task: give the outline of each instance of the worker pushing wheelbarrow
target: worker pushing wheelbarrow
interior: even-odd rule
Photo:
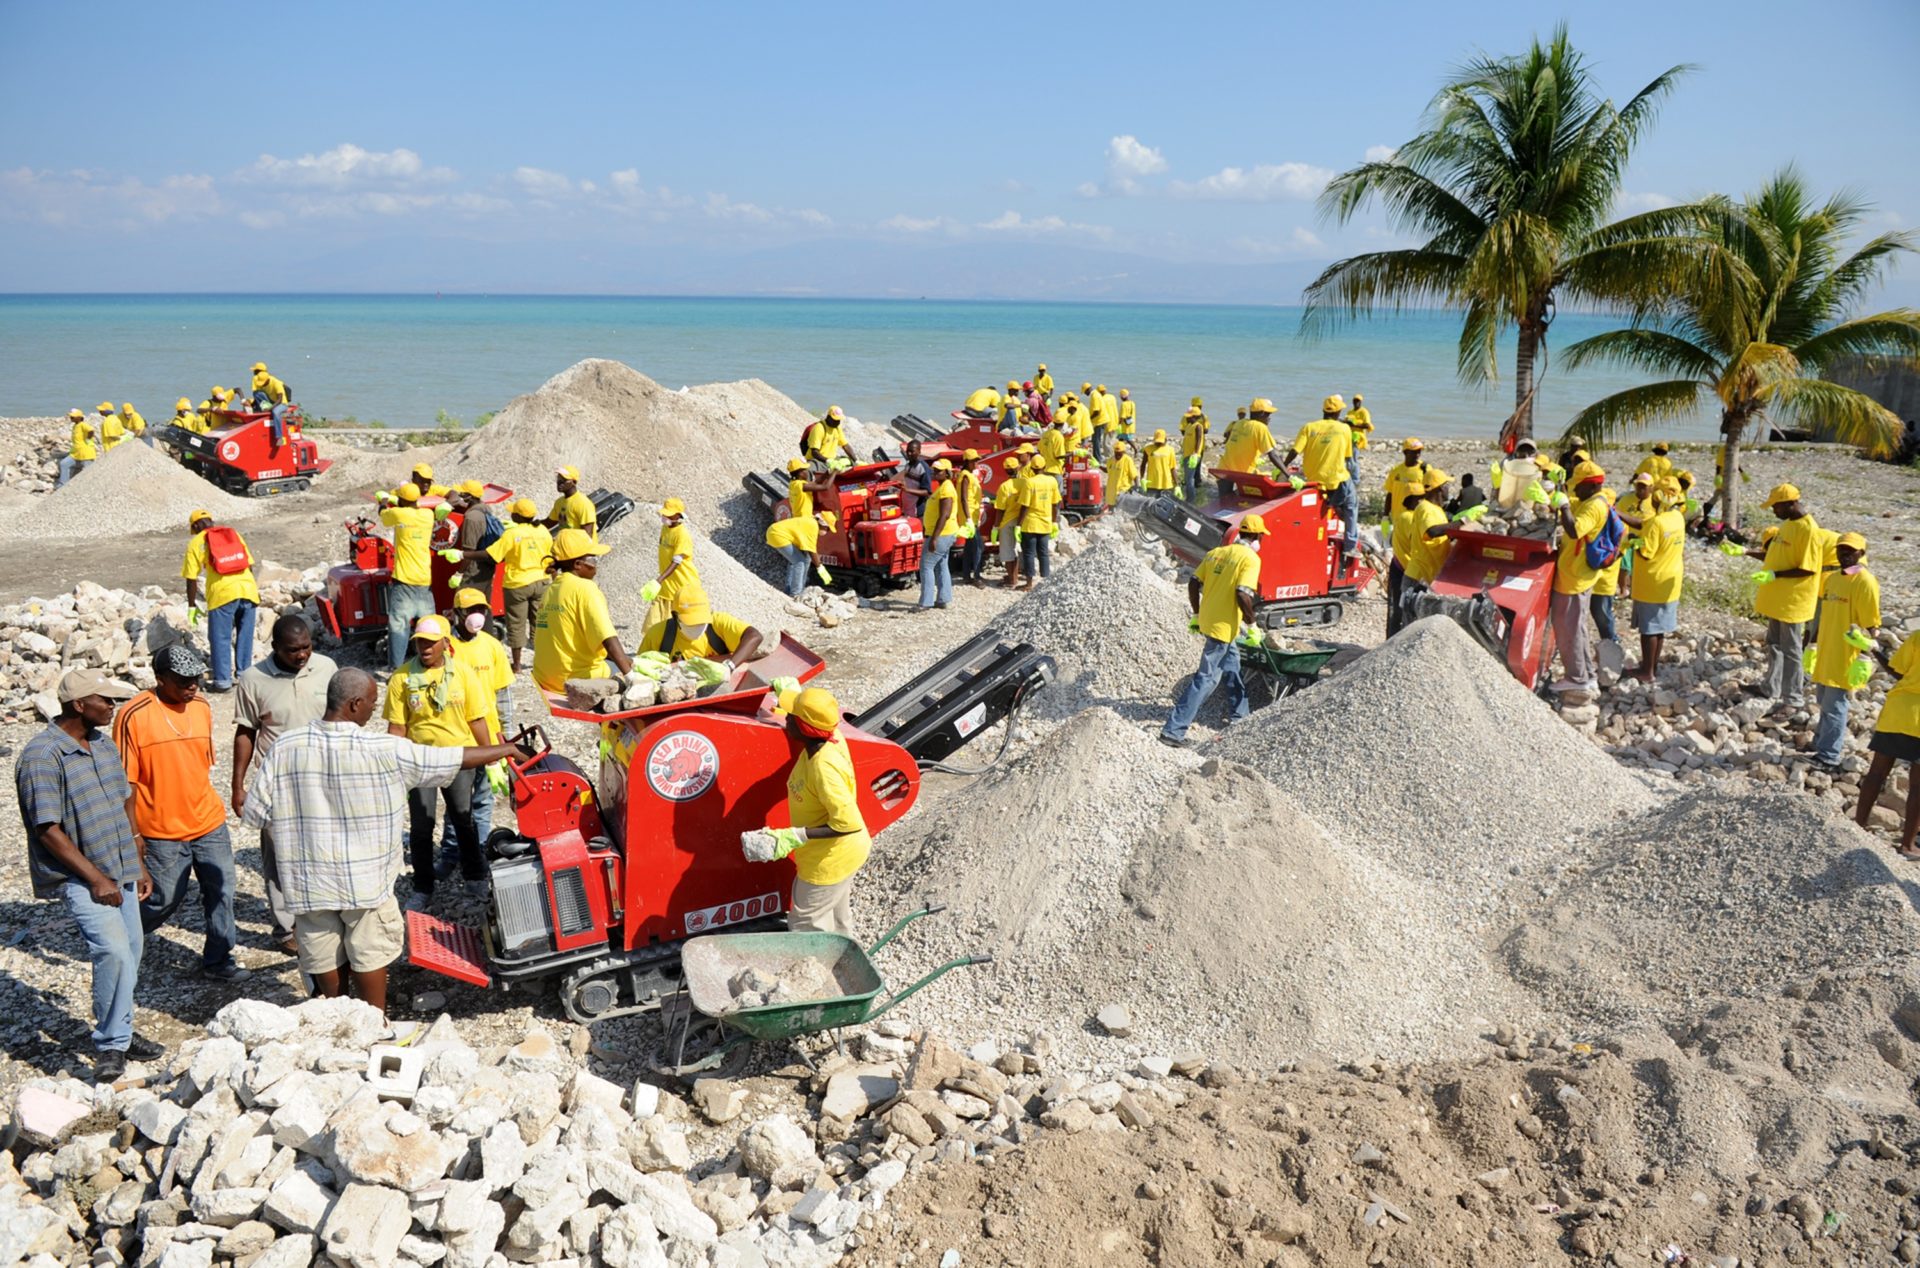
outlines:
[[[782,932],[709,935],[690,939],[683,945],[681,989],[662,1005],[664,1043],[657,1071],[683,1078],[712,1073],[731,1078],[743,1070],[755,1042],[773,1042],[872,1022],[954,968],[990,963],[992,955],[980,954],[950,959],[906,988],[881,996],[886,987],[871,959],[913,921],[943,911],[945,906],[930,906],[904,916],[873,945],[864,949],[852,938],[828,932]]]

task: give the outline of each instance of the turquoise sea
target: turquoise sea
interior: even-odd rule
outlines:
[[[1275,399],[1281,420],[1315,417],[1324,394],[1361,391],[1385,435],[1491,435],[1512,407],[1509,381],[1485,391],[1460,386],[1454,372],[1457,320],[1441,312],[1420,312],[1358,324],[1320,341],[1301,339],[1297,307],[563,296],[171,295],[73,296],[0,295],[0,416],[56,415],[105,400],[134,402],[149,418],[167,415],[181,394],[198,402],[215,383],[238,387],[254,360],[265,360],[311,412],[411,428],[431,426],[442,409],[465,420],[498,408],[580,358],[623,360],[669,387],[758,376],[814,411],[838,402],[857,418],[881,422],[903,411],[941,419],[975,386],[1026,377],[1044,360],[1062,389],[1087,379],[1131,390],[1146,425],[1171,425],[1192,395],[1202,395],[1216,420],[1257,394]],[[1633,380],[1602,372],[1568,373],[1550,365],[1538,395],[1538,429],[1556,433],[1577,408]],[[1554,325],[1550,349],[1610,326],[1611,319],[1567,313]],[[1711,429],[1704,417],[1670,434],[1706,437]]]

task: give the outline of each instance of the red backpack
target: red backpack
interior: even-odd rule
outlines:
[[[212,571],[218,575],[229,576],[245,572],[251,565],[250,553],[237,532],[230,527],[215,525],[204,531],[209,565]]]

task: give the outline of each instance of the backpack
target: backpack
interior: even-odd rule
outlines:
[[[1584,546],[1587,566],[1596,570],[1608,568],[1620,559],[1624,545],[1627,529],[1625,522],[1615,508],[1609,507],[1606,521],[1591,541]]]
[[[484,527],[478,539],[476,549],[486,550],[496,543],[503,534],[505,527],[489,508],[483,506],[479,508],[484,517]]]
[[[247,571],[252,562],[249,551],[237,532],[230,527],[215,525],[205,530],[205,542],[209,565],[214,573],[224,576],[236,575]]]

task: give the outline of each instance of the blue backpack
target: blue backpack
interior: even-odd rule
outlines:
[[[1601,570],[1611,566],[1621,558],[1628,527],[1617,511],[1610,506],[1607,513],[1607,519],[1599,531],[1584,547],[1587,565],[1592,569]]]
[[[486,550],[496,543],[503,534],[504,526],[489,508],[481,507],[484,518],[484,527],[477,544],[477,549]]]

